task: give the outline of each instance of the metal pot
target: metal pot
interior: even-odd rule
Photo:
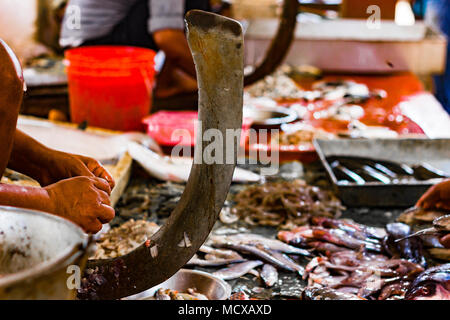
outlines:
[[[67,220],[56,216],[37,211],[0,206],[0,299],[50,299],[76,299],[76,287],[80,282],[88,255],[90,241],[88,237],[79,227]]]
[[[175,275],[161,284],[143,292],[126,298],[123,300],[152,300],[157,290],[161,288],[175,290],[179,292],[186,292],[190,288],[195,288],[197,292],[206,296],[210,300],[225,300],[229,298],[231,294],[231,286],[223,280],[205,272],[194,270],[184,269],[180,269]]]

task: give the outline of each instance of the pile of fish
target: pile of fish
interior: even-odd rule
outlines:
[[[248,273],[259,277],[267,287],[272,287],[278,280],[278,270],[297,273],[301,276],[304,272],[304,268],[296,261],[298,256],[309,257],[311,255],[309,251],[289,245],[278,240],[267,238],[258,234],[242,233],[231,235],[211,235],[205,244],[200,248],[199,253],[188,262],[187,266],[216,267],[223,267],[211,274],[225,280],[230,280],[238,278]]]
[[[289,244],[305,249],[312,249],[319,255],[310,261],[306,267],[303,277],[308,280],[308,286],[303,295],[303,299],[403,299],[417,277],[427,266],[421,242],[413,237],[411,229],[407,224],[395,223],[387,225],[386,230],[382,229],[369,227],[346,220],[337,220],[324,217],[315,217],[310,220],[311,225],[298,227],[288,231],[279,231],[278,238]]]
[[[246,92],[254,97],[265,97],[280,101],[289,100],[297,100],[314,101],[318,100],[333,101],[343,101],[347,104],[362,103],[373,97],[379,99],[385,98],[388,94],[383,90],[376,90],[370,91],[367,85],[350,80],[318,81],[314,83],[311,90],[305,90],[298,85],[293,79],[302,78],[306,76],[320,77],[320,70],[308,70],[308,72],[299,74],[299,70],[289,65],[283,65],[272,74],[266,77],[262,80],[247,88]]]
[[[348,295],[352,294],[358,298],[383,300],[388,299],[400,299],[404,297],[407,289],[416,276],[424,270],[421,266],[417,264],[404,259],[393,259],[381,254],[371,253],[365,251],[345,250],[328,254],[323,257],[316,257],[307,265],[306,270],[305,277],[308,281],[308,287],[325,287]]]
[[[302,247],[312,248],[319,253],[323,253],[341,251],[346,249],[359,250],[361,247],[369,251],[378,252],[382,252],[382,240],[386,235],[385,230],[366,226],[347,220],[340,220],[323,217],[312,217],[309,225],[294,228],[289,231],[279,231],[278,238],[283,241],[292,245]]]
[[[334,174],[339,182],[345,181],[362,185],[368,182],[376,182],[386,184],[403,183],[407,182],[428,180],[438,178],[445,178],[446,174],[440,170],[426,163],[412,165],[383,160],[359,157],[343,156],[331,156],[326,159],[332,169]]]
[[[315,186],[311,186],[302,180],[295,180],[293,181],[269,182],[263,184],[250,186],[236,195],[234,199],[236,203],[232,209],[232,213],[238,216],[246,222],[252,225],[277,226],[276,227],[288,228],[294,225],[302,225],[308,222],[311,217],[315,216],[338,217],[344,208],[338,198],[331,192]]]

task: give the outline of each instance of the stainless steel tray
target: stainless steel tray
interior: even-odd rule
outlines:
[[[375,182],[368,182],[362,186],[355,183],[340,183],[336,177],[326,158],[330,156],[358,156],[404,163],[409,164],[417,164],[425,162],[443,171],[450,176],[450,139],[337,139],[335,140],[315,140],[314,145],[331,181],[336,192],[345,205],[357,207],[365,206],[376,207],[401,207],[412,206],[428,188],[443,179],[434,179],[423,181],[414,181],[395,184],[386,184]]]

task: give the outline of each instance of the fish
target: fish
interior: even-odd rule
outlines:
[[[223,243],[227,242],[232,243],[247,244],[256,245],[260,244],[272,250],[294,255],[311,256],[310,252],[304,249],[298,248],[280,241],[281,240],[267,238],[263,236],[255,234],[236,234],[238,235],[218,236],[214,235],[210,237],[213,243]]]
[[[155,299],[158,300],[172,300],[169,294],[166,293],[164,289],[161,288],[160,290],[159,288],[155,294]]]
[[[226,259],[221,259],[209,260],[201,259],[196,255],[186,264],[186,266],[190,266],[211,267],[216,267],[233,264],[236,263],[241,263],[246,261],[246,259],[242,258],[238,259],[234,258]]]
[[[277,234],[280,239],[291,240],[295,240],[297,236],[308,239],[306,241],[311,241],[318,240],[332,243],[337,245],[346,247],[352,249],[358,249],[363,246],[365,249],[377,252],[381,252],[382,250],[381,243],[376,243],[355,238],[351,236],[344,231],[339,229],[327,229],[320,227],[313,227],[301,227],[295,228],[290,231],[282,231]]]
[[[435,218],[433,221],[433,226],[430,228],[423,229],[417,232],[413,233],[411,233],[395,241],[399,242],[402,242],[408,239],[417,237],[422,236],[432,235],[443,236],[446,234],[450,233],[450,215],[446,215]]]
[[[437,266],[428,269],[423,272],[412,282],[405,295],[405,300],[450,300],[450,263]]]
[[[312,217],[311,222],[312,224],[328,228],[336,228],[345,231],[349,234],[363,240],[369,237],[382,240],[386,235],[386,231],[382,228],[378,228],[366,226],[355,222],[350,220],[339,219],[335,219],[324,217]]]
[[[309,245],[309,243],[308,239],[307,239],[301,235],[301,231],[308,230],[309,226],[303,226],[301,227],[297,227],[289,231],[285,230],[278,232],[277,237],[280,240],[286,243],[290,244],[294,246],[302,246]]]
[[[412,234],[411,227],[405,224],[401,223],[391,223],[386,225],[386,229],[388,234],[385,241],[391,253],[400,257],[419,264],[425,268],[427,264],[424,254],[423,246],[422,241],[418,238],[414,238],[406,239],[404,238]],[[400,239],[404,239],[401,241],[396,241]]]
[[[264,282],[267,287],[272,287],[278,280],[278,272],[276,268],[269,264],[264,264],[261,273],[260,271],[260,276],[261,278]]]
[[[215,244],[215,245],[226,248],[238,251],[244,254],[252,255],[274,266],[287,271],[303,273],[303,267],[297,264],[286,256],[281,254],[277,256],[273,255],[280,252],[271,250],[261,245],[240,244],[226,243]]]
[[[248,261],[235,264],[226,268],[213,272],[212,275],[222,279],[225,280],[230,280],[238,278],[244,275],[254,268],[259,266],[263,264],[263,262],[259,260],[251,260],[253,261]]]
[[[293,260],[288,256],[287,255],[277,251],[269,250],[266,251],[269,252],[275,258],[286,266],[294,270],[301,276],[304,274],[304,268]]]
[[[325,242],[317,241],[313,241],[315,242],[310,242],[309,245],[317,251],[317,252],[326,254],[336,252],[347,250],[345,247],[338,246],[334,244]]]
[[[354,294],[339,291],[335,289],[324,287],[316,288],[318,287],[308,287],[302,292],[301,299],[304,300],[367,300]]]
[[[230,296],[229,300],[251,300],[249,296],[245,291],[241,290],[239,291],[234,293]]]
[[[230,250],[218,249],[204,245],[200,247],[199,251],[205,253],[205,259],[208,260],[214,260],[233,259],[237,259],[235,260],[243,259],[241,255],[238,253],[234,251]]]
[[[400,297],[404,297],[406,291],[410,283],[406,281],[402,282],[401,281],[397,281],[392,283],[387,284],[382,288],[380,293],[378,297],[378,300],[386,300],[393,297],[397,296]]]

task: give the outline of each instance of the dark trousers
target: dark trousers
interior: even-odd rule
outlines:
[[[115,26],[111,33],[100,38],[85,41],[81,46],[96,45],[118,45],[142,47],[158,51],[160,51],[154,40],[153,35],[148,32],[148,21],[150,16],[149,5],[149,0],[139,0],[131,9],[127,15],[119,24]],[[193,9],[197,9],[207,11],[211,11],[209,0],[186,0],[185,8],[187,12]]]

